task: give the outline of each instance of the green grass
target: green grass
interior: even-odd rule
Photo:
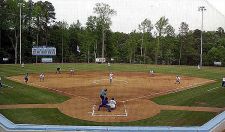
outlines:
[[[225,88],[221,88],[221,84],[219,83],[214,83],[212,84],[211,84],[203,86],[197,88],[191,89],[176,93],[174,93],[162,96],[156,97],[152,99],[150,99],[158,104],[165,105],[188,106],[195,106],[214,107],[221,107],[221,108],[225,107],[225,98],[224,94],[225,92]],[[209,89],[214,89],[212,88],[217,88],[213,90],[212,90]]]
[[[58,125],[62,124],[67,125],[71,125],[92,126],[100,125],[107,126],[105,125],[119,126],[198,126],[202,125],[206,122],[208,121],[216,115],[216,113],[200,112],[178,111],[161,111],[161,113],[151,118],[149,118],[142,120],[130,122],[122,123],[121,122],[117,123],[100,123],[88,121],[77,119],[72,118],[61,113],[56,109],[11,109],[9,110],[0,110],[0,112],[13,122],[19,124],[23,123],[24,124],[39,124],[54,125]]]
[[[225,89],[220,88],[210,91],[207,90],[220,86],[221,79],[225,74],[225,68],[211,67],[205,67],[199,71],[196,66],[173,66],[161,65],[163,66],[155,65],[142,65],[134,64],[136,65],[124,64],[112,64],[110,68],[113,72],[121,71],[138,72],[144,72],[148,73],[150,69],[151,69],[158,73],[172,74],[176,75],[177,74],[182,75],[199,77],[216,80],[218,82],[200,87],[154,98],[152,100],[157,103],[167,105],[190,106],[197,106],[220,107],[225,107],[225,97],[224,95]],[[13,110],[0,110],[0,114],[1,113],[11,120],[17,123],[53,124],[78,125],[119,125],[146,126],[151,125],[155,126],[160,125],[180,126],[195,125],[201,125],[210,119],[215,116],[216,113],[198,112],[176,111],[163,111],[158,115],[154,117],[139,121],[124,123],[98,123],[74,119],[65,115],[64,115],[55,109],[15,109]],[[37,64],[39,65],[31,64],[25,64],[25,68],[21,68],[20,65],[0,65],[0,76],[4,77],[2,81],[6,84],[14,87],[13,89],[7,88],[0,89],[0,104],[34,104],[57,103],[65,101],[70,98],[50,92],[44,89],[41,89],[22,84],[5,79],[6,76],[20,75],[26,73],[54,72],[59,65],[63,71],[68,71],[68,69],[73,68],[79,71],[108,71],[108,68],[106,64]]]
[[[5,84],[9,85],[14,88],[9,88],[5,86],[1,89],[0,90],[0,105],[7,104],[46,104],[50,103],[51,104],[60,103],[65,101],[69,99],[69,97],[68,97],[51,92],[47,91],[49,90],[37,88],[19,83],[6,79],[3,78],[4,85]]]

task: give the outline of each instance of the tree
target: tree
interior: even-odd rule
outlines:
[[[20,19],[20,9],[19,4],[20,2],[21,6],[27,6],[26,2],[22,0],[21,1],[15,0],[7,0],[6,3],[6,9],[8,13],[7,21],[7,25],[8,27],[6,28],[10,29],[8,33],[8,37],[9,37],[11,43],[14,50],[14,63],[17,64],[18,52],[18,43],[19,35]],[[26,17],[24,16],[26,15],[24,12],[22,15],[21,13],[22,20],[22,24],[23,26],[23,21],[24,23]],[[27,7],[23,8],[26,9],[26,8]]]
[[[61,31],[61,44],[62,50],[61,48],[62,54],[61,52],[62,55],[62,59],[61,61],[63,64],[64,60],[63,61],[64,53],[64,41],[65,31],[68,27],[68,24],[64,21],[60,21],[56,23],[59,27]]]
[[[160,45],[160,40],[161,36],[165,34],[166,32],[166,28],[168,25],[168,19],[163,16],[164,17],[162,17],[157,21],[155,25],[156,29],[158,32],[158,46],[156,46],[156,48],[159,47],[163,47],[161,46]],[[156,57],[155,64],[157,64],[158,56],[158,52],[156,52],[155,55],[156,56],[155,59]],[[162,49],[161,51],[161,57],[162,55]],[[158,50],[159,49],[155,50],[158,51]]]
[[[180,52],[179,57],[179,66],[181,64],[182,52],[182,46],[184,41],[185,43],[185,39],[186,40],[189,29],[189,27],[187,23],[183,22],[180,24],[179,31],[179,35],[181,39],[180,43],[180,47],[179,54]]]
[[[45,39],[40,41],[43,42],[45,42],[46,46],[48,42],[48,35],[49,37],[48,31],[50,24],[54,23],[55,17],[55,11],[54,7],[51,2],[46,1],[44,2],[40,1],[39,1],[35,3],[34,4],[33,17],[34,15],[33,21],[34,21],[37,28],[37,38],[39,41],[39,38],[43,38]],[[43,30],[42,37],[38,36]]]
[[[111,24],[112,24],[111,20],[111,16],[116,15],[116,11],[113,9],[111,9],[109,5],[104,3],[96,3],[96,6],[94,8],[94,14],[95,12],[98,16],[97,15],[97,20],[98,20],[100,24],[101,22],[102,30],[102,58],[104,58],[105,44],[104,45],[105,37],[105,31],[107,28],[108,30]]]
[[[175,29],[170,25],[168,25],[165,30],[166,35],[171,37],[175,37]]]
[[[153,28],[153,26],[151,22],[151,21],[146,18],[145,20],[140,23],[142,24],[139,24],[138,29],[142,32],[142,36],[141,41],[142,39],[141,48],[141,58],[142,56],[144,42],[144,35],[147,31],[148,35],[149,33],[150,35]],[[144,47],[145,47],[144,50],[144,62],[145,60],[146,48],[146,44]]]

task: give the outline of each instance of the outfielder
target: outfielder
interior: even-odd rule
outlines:
[[[0,88],[4,87],[3,86],[3,85],[1,77],[0,78]]]
[[[222,87],[225,87],[225,75],[222,80]]]

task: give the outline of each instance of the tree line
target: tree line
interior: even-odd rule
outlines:
[[[169,19],[163,16],[154,24],[150,19],[146,18],[130,33],[116,32],[112,32],[110,28],[112,23],[111,18],[118,13],[107,4],[103,3],[96,3],[95,7],[93,7],[93,13],[96,15],[89,16],[84,26],[78,20],[69,25],[64,21],[56,21],[54,5],[47,1],[41,2],[43,1],[34,2],[31,0],[27,1],[23,0],[1,0],[0,3],[0,58],[0,62],[3,63],[2,58],[9,58],[9,63],[18,63],[19,47],[20,7],[19,2],[22,7],[21,21],[22,19],[22,61],[25,63],[33,63],[36,61],[36,57],[32,55],[31,50],[33,46],[38,46],[42,45],[56,47],[57,51],[57,55],[53,57],[54,62],[67,62],[65,63],[81,62],[94,63],[96,57],[104,57],[108,62],[122,63],[163,64],[198,65],[200,61],[200,45],[201,29],[190,30],[187,22],[181,22],[177,35],[174,28],[169,24]],[[221,62],[225,66],[225,33],[223,27],[218,27],[217,31],[203,31],[203,65],[213,65],[214,61]],[[77,46],[79,46],[81,52],[77,52]],[[40,62],[41,57],[37,57],[37,61]]]

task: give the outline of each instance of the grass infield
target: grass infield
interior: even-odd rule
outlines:
[[[219,107],[225,107],[225,95],[224,97],[225,89],[221,89],[221,79],[225,74],[225,68],[213,67],[205,67],[199,71],[196,66],[168,66],[148,65],[144,65],[116,64],[112,64],[110,68],[112,72],[121,71],[126,71],[135,72],[139,71],[148,73],[150,69],[155,71],[157,73],[177,74],[182,75],[193,76],[216,80],[218,82],[211,84],[207,85],[196,88],[162,96],[150,99],[159,104],[169,105],[188,106],[196,106]],[[157,125],[164,126],[168,125],[171,126],[181,126],[202,125],[210,119],[214,117],[218,113],[198,112],[176,111],[163,111],[159,114],[154,117],[143,120],[131,122],[123,123],[98,123],[80,120],[72,118],[62,114],[56,109],[14,109],[12,110],[0,110],[0,114],[1,113],[11,120],[16,123],[52,124],[77,125],[117,125],[140,126],[159,126]],[[6,79],[7,76],[18,75],[22,75],[27,72],[30,73],[55,72],[57,67],[60,66],[63,71],[67,71],[71,68],[80,71],[108,71],[107,64],[36,64],[25,64],[25,68],[21,68],[20,65],[0,65],[0,76],[3,77],[3,83],[15,87],[13,88],[6,88],[0,89],[0,104],[33,104],[58,103],[63,102],[70,98],[45,90],[46,89],[41,89],[11,81]]]

